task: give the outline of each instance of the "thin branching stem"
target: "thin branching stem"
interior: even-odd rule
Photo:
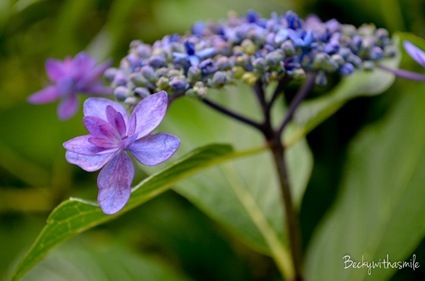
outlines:
[[[267,103],[267,111],[270,113],[273,106],[280,94],[282,94],[284,88],[291,79],[291,77],[287,75],[284,76],[284,77],[280,79],[276,88],[273,93],[272,97],[271,98]]]
[[[281,124],[277,130],[278,135],[281,136],[284,130],[287,125],[292,119],[295,112],[298,107],[315,85],[316,73],[314,72],[309,72],[311,73],[307,73],[305,82],[299,90],[294,98],[291,102],[289,106],[288,110]]]
[[[200,99],[204,104],[217,111],[238,121],[242,123],[252,127],[260,131],[264,130],[263,129],[261,124],[256,122],[255,121],[248,118],[237,113],[236,113],[229,109],[208,99],[204,98],[200,98]]]

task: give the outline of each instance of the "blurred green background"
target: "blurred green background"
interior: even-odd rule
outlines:
[[[80,114],[65,123],[56,118],[56,104],[37,106],[27,104],[26,99],[30,94],[42,88],[48,81],[44,71],[44,61],[49,57],[61,59],[85,49],[99,59],[113,58],[115,66],[126,53],[130,40],[139,39],[150,43],[168,33],[184,33],[195,21],[224,18],[230,10],[242,14],[253,8],[266,17],[273,11],[283,13],[290,8],[303,16],[316,12],[324,20],[335,17],[342,22],[356,25],[372,22],[391,31],[407,31],[425,37],[425,0],[304,0],[300,1],[262,0],[179,0],[84,0],[0,0],[0,252],[0,276],[6,276],[17,260],[31,244],[41,229],[50,211],[62,201],[72,196],[92,199],[96,197],[96,173],[87,173],[65,161],[62,142],[84,133]],[[170,191],[113,222],[96,228],[68,242],[56,250],[42,263],[26,276],[24,280],[119,280],[198,280],[280,280],[280,276],[272,260],[249,249],[235,239],[224,229],[195,208],[183,198]],[[382,118],[400,95],[406,91],[409,82],[399,81],[384,95],[353,100],[346,105],[334,116],[315,129],[307,138],[314,155],[315,167],[301,207],[301,217],[304,245],[308,245],[314,230],[335,199],[347,153],[347,145],[362,128]],[[425,280],[421,273],[399,271],[392,280]],[[415,68],[412,61],[404,60],[403,67]],[[423,253],[425,246],[423,242],[415,253]],[[140,171],[138,179],[144,176]]]

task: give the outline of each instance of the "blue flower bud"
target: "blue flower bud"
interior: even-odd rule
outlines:
[[[170,88],[174,91],[186,90],[188,88],[188,84],[187,83],[183,77],[173,77],[169,83]]]
[[[138,103],[140,100],[138,98],[134,97],[127,97],[124,101],[125,104],[134,105],[138,104]]]
[[[265,60],[268,66],[275,67],[279,65],[283,58],[283,56],[279,51],[275,51],[270,53],[265,56]]]
[[[201,80],[202,74],[201,69],[199,67],[195,66],[191,66],[188,70],[187,74],[188,80],[188,82],[193,83],[197,81]]]
[[[129,76],[129,80],[135,85],[139,86],[143,86],[147,84],[148,84],[148,82],[142,74],[138,72],[134,73],[131,73]]]
[[[354,64],[348,63],[344,63],[340,68],[339,72],[340,72],[341,75],[346,76],[352,74],[354,72],[355,68],[353,65]]]
[[[384,52],[380,47],[376,46],[375,46],[370,50],[369,55],[370,59],[375,60],[379,60],[383,58],[384,56]]]
[[[219,70],[230,70],[232,68],[232,64],[228,57],[227,57],[221,56],[223,57],[219,57],[216,62],[216,65]]]
[[[282,43],[281,48],[283,50],[285,57],[289,57],[295,55],[296,52],[294,44],[290,40],[286,40],[286,41]]]
[[[366,71],[371,71],[375,68],[375,64],[371,61],[364,61],[362,64],[362,69]]]
[[[113,87],[121,86],[125,86],[127,83],[127,78],[121,71],[117,71],[117,72],[112,83]]]
[[[107,80],[112,81],[113,81],[115,77],[118,72],[117,68],[109,68],[104,72],[104,76]]]
[[[325,72],[321,71],[319,71],[316,77],[315,81],[316,85],[321,86],[325,86],[327,83],[327,78]]]
[[[157,75],[154,70],[151,66],[143,66],[140,71],[143,76],[146,80],[150,82],[154,82],[158,79]]]
[[[395,46],[391,45],[388,45],[384,47],[384,56],[387,57],[394,57],[397,53],[397,48]]]
[[[258,14],[258,13],[253,10],[252,10],[248,11],[248,12],[246,16],[246,19],[248,23],[256,23],[259,19],[260,18]]]
[[[140,67],[142,64],[139,57],[135,54],[133,53],[131,53],[126,56],[126,60],[129,64],[129,66],[133,69],[137,68],[135,67]]]
[[[288,11],[285,16],[287,23],[288,28],[295,30],[302,28],[303,22],[297,14],[292,11]]]
[[[130,96],[130,92],[127,87],[121,86],[119,86],[114,89],[114,94],[115,98],[119,101],[123,101]]]
[[[134,93],[138,96],[143,99],[144,98],[148,97],[150,94],[149,90],[143,87],[138,87],[134,89]]]
[[[136,51],[137,55],[141,57],[142,58],[147,58],[151,56],[152,54],[152,50],[150,46],[145,44],[140,44],[142,45],[137,46]]]
[[[331,56],[331,59],[336,63],[339,65],[340,65],[344,64],[345,61],[343,57],[339,54],[335,54]]]
[[[158,68],[166,66],[166,64],[165,59],[163,55],[155,55],[149,59],[147,63],[151,66],[155,68]]]
[[[253,64],[254,69],[259,73],[264,73],[268,68],[267,63],[265,59],[261,57],[254,59],[252,64]]]
[[[192,34],[196,35],[197,36],[202,36],[204,33],[206,29],[206,26],[204,22],[200,21],[198,21],[192,26],[191,30]]]
[[[211,82],[211,86],[213,87],[220,88],[224,86],[228,81],[229,80],[228,77],[225,72],[219,71],[217,71],[213,76]]]
[[[199,64],[199,67],[204,75],[209,75],[218,70],[214,62],[210,59],[207,59],[205,60]]]
[[[347,62],[349,62],[353,64],[356,68],[359,68],[360,67],[362,62],[361,58],[353,54],[352,54],[347,57]]]

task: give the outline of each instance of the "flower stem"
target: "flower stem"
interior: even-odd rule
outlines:
[[[205,104],[219,112],[232,118],[240,122],[255,128],[256,129],[262,131],[262,125],[248,118],[238,114],[212,101],[205,98],[201,98],[200,100]]]
[[[291,102],[285,117],[277,131],[280,136],[284,130],[286,126],[292,119],[295,112],[297,108],[314,86],[316,77],[317,74],[313,72],[314,73],[307,73],[306,80],[304,84],[299,90],[294,98]]]
[[[274,138],[271,141],[270,149],[272,154],[274,163],[279,180],[281,198],[285,212],[285,224],[290,247],[294,274],[292,281],[303,281],[302,272],[302,258],[301,235],[298,218],[292,198],[292,197],[289,179],[285,158],[285,149],[280,140],[279,134],[275,134]]]
[[[291,254],[292,272],[291,276],[286,276],[291,281],[303,281],[302,268],[302,257],[301,234],[298,216],[293,201],[288,173],[285,158],[285,147],[281,140],[281,136],[286,126],[292,118],[297,108],[313,87],[315,82],[316,73],[308,73],[305,84],[300,89],[290,105],[283,121],[277,129],[273,129],[271,117],[271,109],[280,92],[282,92],[284,85],[289,81],[289,77],[282,80],[269,101],[266,100],[264,86],[261,80],[257,81],[254,87],[254,91],[257,97],[264,118],[262,123],[258,123],[246,117],[240,115],[214,102],[204,98],[199,99],[205,104],[217,111],[225,115],[254,128],[261,132],[265,139],[267,144],[267,148],[271,151],[275,168],[279,181],[280,195],[285,213],[285,219],[284,226],[286,229]]]

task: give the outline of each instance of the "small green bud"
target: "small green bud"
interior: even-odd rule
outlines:
[[[245,72],[247,73],[243,74],[242,79],[243,82],[251,86],[254,86],[258,78],[254,73],[250,72]]]

